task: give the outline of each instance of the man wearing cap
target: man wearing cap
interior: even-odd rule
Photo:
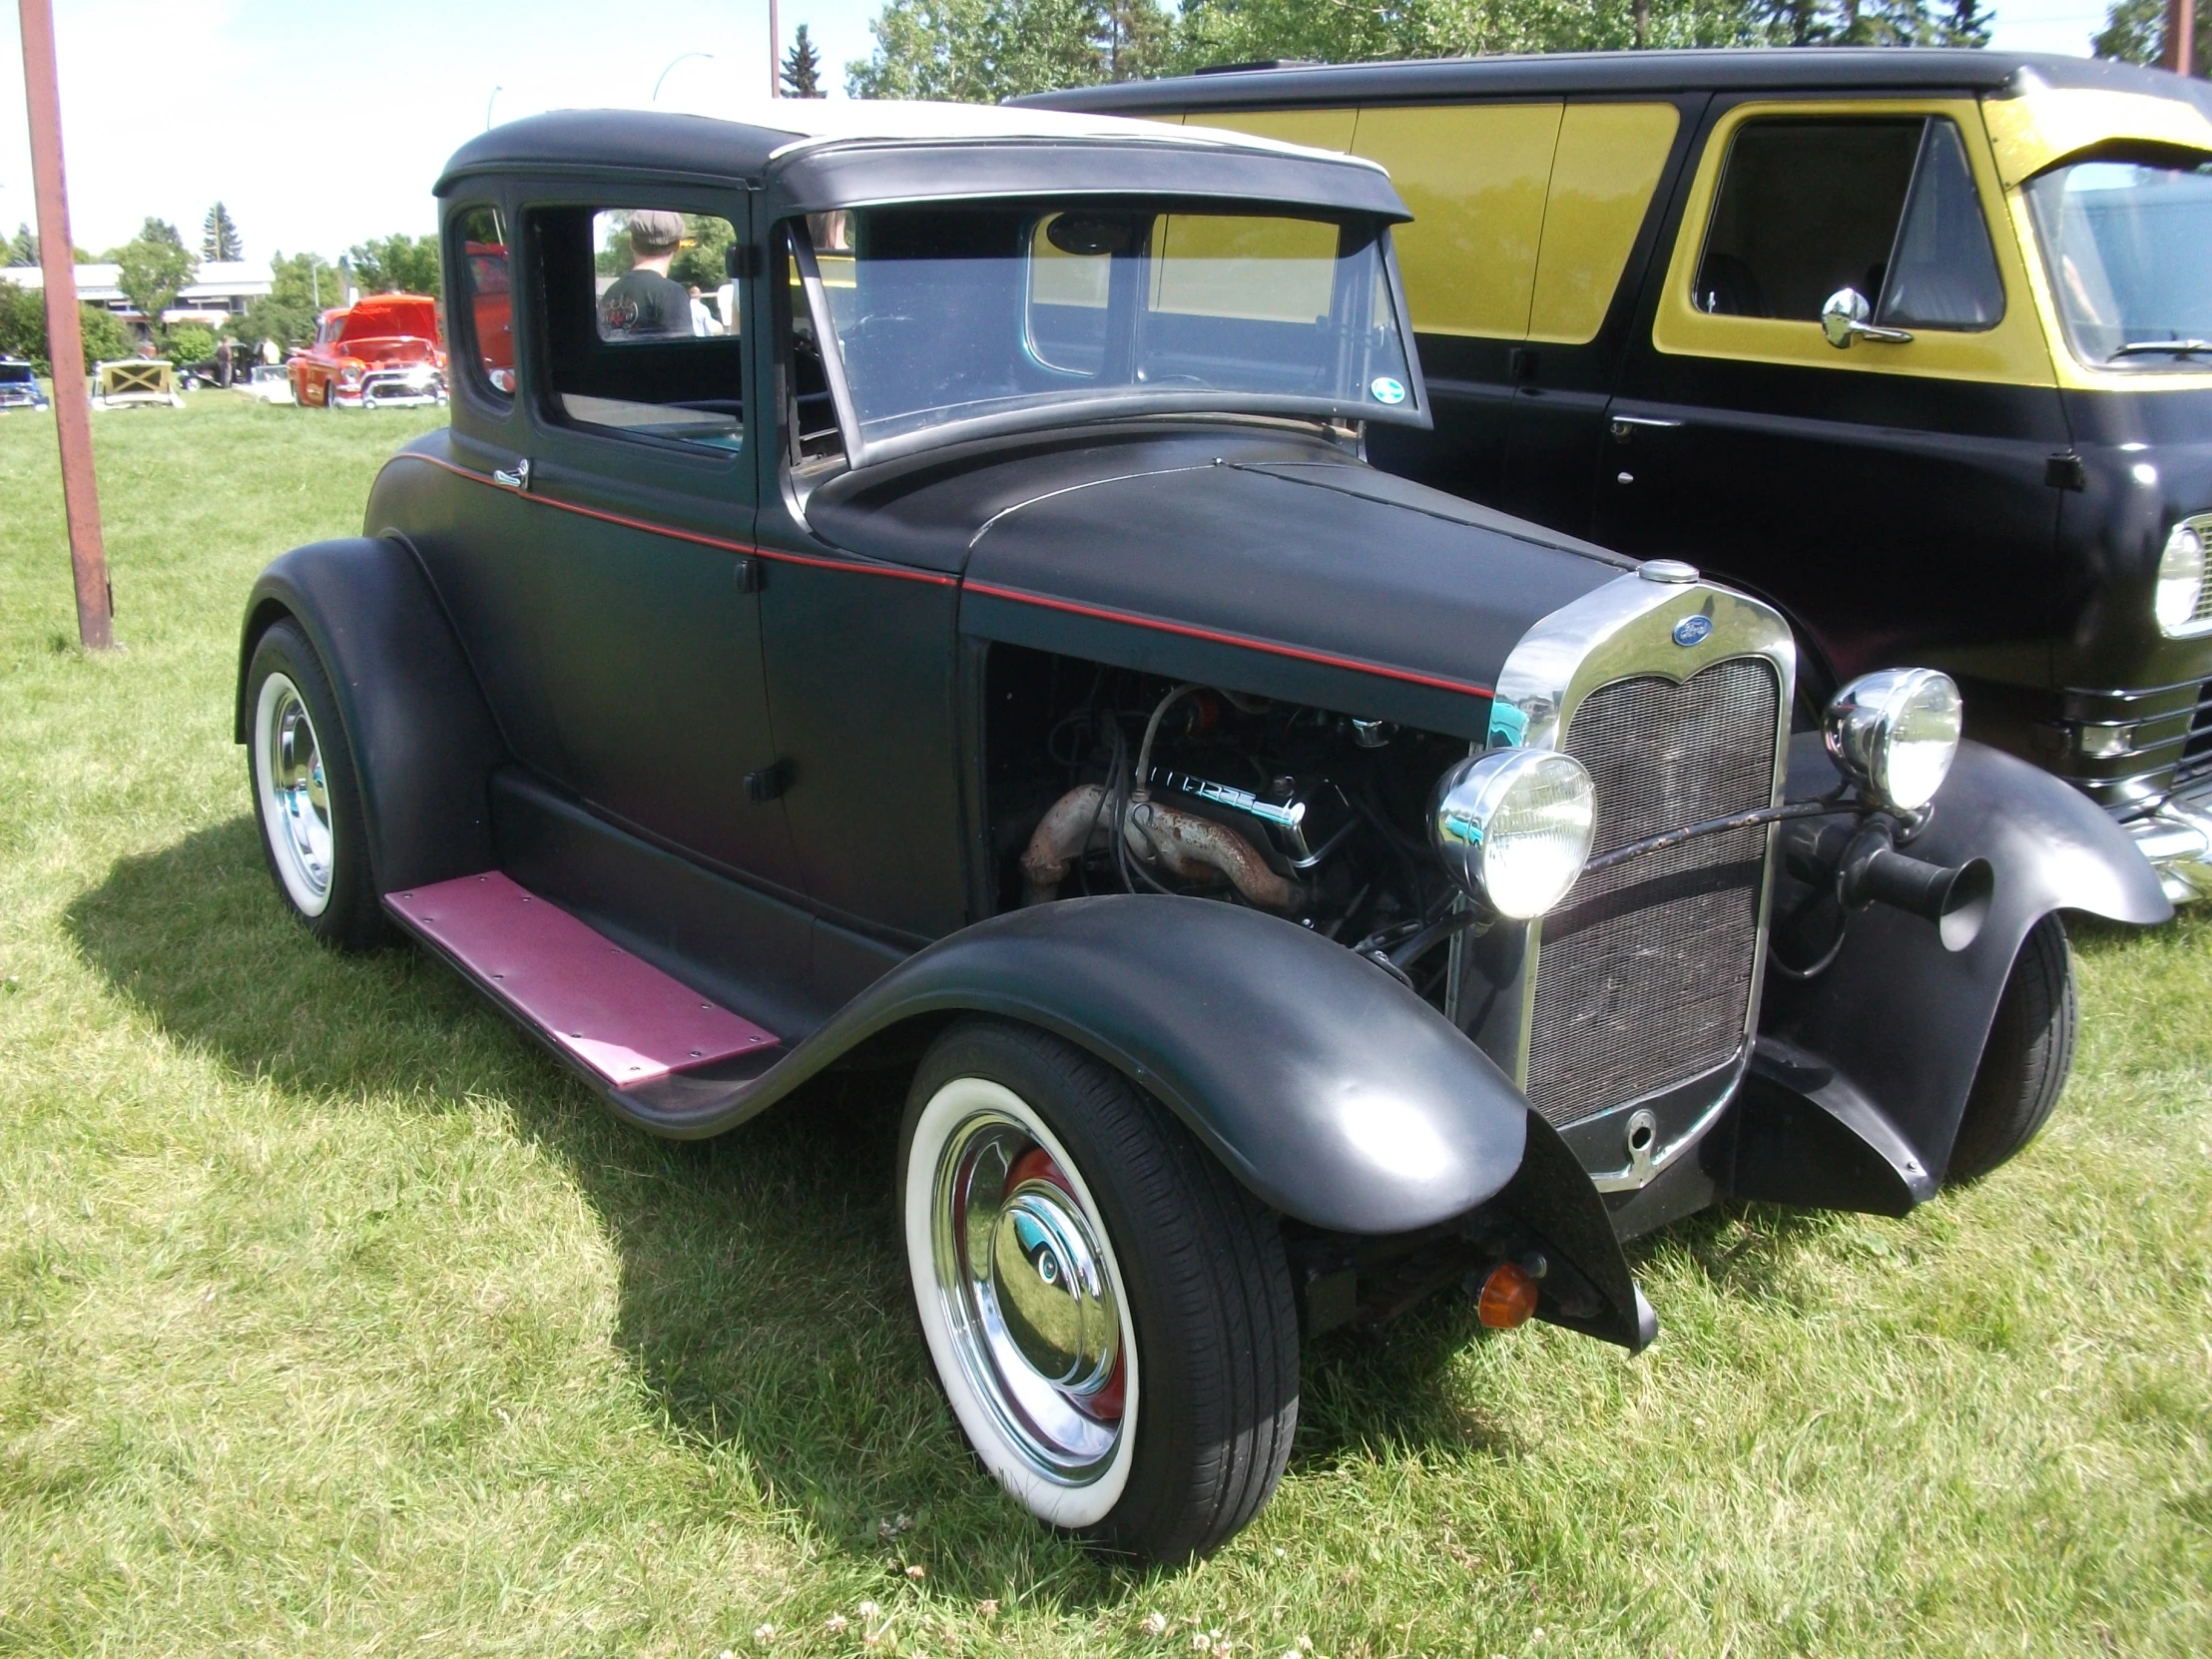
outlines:
[[[609,286],[598,300],[602,338],[627,340],[692,335],[695,331],[690,291],[669,276],[669,268],[686,232],[681,214],[657,210],[643,210],[633,213],[628,226],[634,268]]]

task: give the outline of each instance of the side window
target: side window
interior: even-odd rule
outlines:
[[[802,272],[789,229],[777,240],[782,283],[788,306],[788,329],[781,352],[789,374],[787,423],[794,467],[826,470],[843,463],[844,449],[837,413],[811,307],[802,286]],[[840,212],[812,216],[809,227],[813,258],[829,303],[849,308],[855,283],[848,214]]]
[[[2003,293],[1990,241],[1957,129],[1946,118],[1764,120],[1747,123],[1733,138],[1695,283],[1695,304],[1706,313],[1817,321],[1828,296],[1847,287],[1866,295],[1883,324],[1969,330],[1991,327],[2003,314]]]
[[[566,424],[727,450],[742,448],[745,426],[741,324],[742,296],[735,229],[723,218],[653,209],[556,208],[526,214],[546,342],[545,413]]]
[[[501,214],[495,207],[481,206],[464,209],[452,222],[449,234],[456,241],[465,301],[460,313],[466,319],[467,339],[454,341],[457,351],[473,352],[480,385],[504,400],[516,387],[508,246]]]

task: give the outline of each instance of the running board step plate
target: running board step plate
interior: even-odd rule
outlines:
[[[681,1071],[772,1047],[778,1037],[692,990],[544,898],[528,892],[499,871],[491,871],[386,894],[383,902],[411,928],[434,943],[516,1014],[590,1071],[618,1088],[632,1087]]]

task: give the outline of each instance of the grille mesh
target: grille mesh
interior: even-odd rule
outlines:
[[[1751,993],[1767,829],[1755,828],[1701,837],[1583,878],[1543,925],[1529,1047],[1528,1097],[1552,1123],[1562,1125],[1696,1075],[1730,1058],[1741,1046]],[[1603,853],[1667,830],[1771,804],[1779,703],[1778,679],[1764,658],[1717,663],[1681,686],[1655,676],[1620,680],[1590,695],[1573,715],[1563,747],[1587,767],[1595,787],[1598,824],[1592,852]]]
[[[2175,788],[2194,795],[2196,786],[2212,781],[2212,682],[2206,682],[2201,690],[2175,776]],[[2207,583],[2207,591],[2212,594],[2212,583]]]

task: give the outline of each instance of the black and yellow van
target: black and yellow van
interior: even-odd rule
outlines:
[[[1388,468],[1637,556],[1681,558],[1761,593],[1793,619],[1808,698],[1869,669],[1910,661],[1941,665],[1964,685],[1974,734],[2066,777],[2125,821],[2177,899],[2212,887],[2212,86],[2130,66],[1984,51],[1778,51],[1626,53],[1241,70],[1047,95],[1041,103],[1217,126],[1382,162],[1416,217],[1395,236],[1435,426],[1373,428],[1371,454]]]

